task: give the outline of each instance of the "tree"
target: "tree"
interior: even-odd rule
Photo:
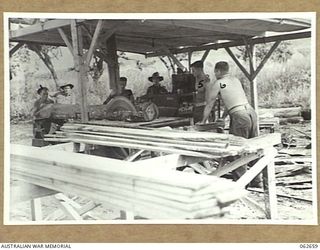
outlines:
[[[37,54],[43,62],[46,65],[52,76],[57,88],[58,89],[60,85],[59,82],[54,66],[51,59],[53,57],[57,57],[58,55],[57,50],[59,49],[56,47],[52,46],[48,46],[36,44],[27,44],[28,48]]]
[[[283,63],[289,60],[293,54],[291,49],[290,48],[291,43],[288,41],[282,41],[277,48],[272,54],[269,60],[271,60],[275,62]],[[256,54],[256,58],[258,63],[262,61],[265,56],[268,52],[272,45],[273,44],[267,43],[269,44],[259,44],[255,45]],[[246,46],[238,46],[237,49],[236,56],[244,61],[248,60],[249,56],[245,47]]]
[[[36,53],[49,70],[52,76],[57,88],[59,88],[59,81],[53,64],[51,58],[57,58],[61,56],[61,52],[59,48],[54,46],[48,46],[36,44],[27,44],[23,46],[24,50],[19,55],[19,59],[22,62],[30,62],[30,54],[28,49]],[[22,27],[32,25],[39,22],[43,22],[43,19],[17,18],[10,18],[9,21],[10,29],[13,23]],[[19,67],[20,63],[17,59],[14,64],[10,64],[10,79],[16,73],[16,69]],[[11,42],[10,44],[10,49],[14,46]]]

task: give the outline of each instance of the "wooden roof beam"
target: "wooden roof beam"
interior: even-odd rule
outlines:
[[[237,58],[233,53],[229,47],[226,47],[225,49],[230,56],[234,61],[240,69],[249,80],[251,79],[250,74],[248,72]]]
[[[71,42],[70,43],[69,39],[65,33],[62,28],[58,28],[58,31],[61,37],[65,43],[72,55],[73,55],[73,48]]]
[[[209,21],[207,20],[147,20],[147,22],[154,23],[162,24],[166,24],[170,26],[175,25],[173,26],[191,28],[209,31],[218,32],[237,34],[248,36],[253,36],[262,35],[265,33],[246,29],[232,28],[227,26],[227,25],[212,23],[212,25],[204,24],[203,21]]]
[[[163,50],[167,55],[167,56],[171,58],[176,65],[183,70],[184,70],[187,68],[173,55],[167,47],[163,45],[162,48],[163,46]]]
[[[100,19],[97,24],[95,30],[89,49],[86,55],[86,64],[89,65],[94,51],[97,45],[97,41],[103,24],[103,20]]]
[[[184,53],[194,51],[200,51],[209,49],[213,49],[216,50],[222,48],[227,48],[239,46],[244,46],[246,42],[242,39],[240,40],[236,40],[236,41],[220,43],[204,45],[200,46],[195,46],[178,49],[177,48],[171,49],[170,50],[172,54]],[[307,38],[311,37],[311,31],[305,31],[307,32],[302,32],[289,34],[272,36],[266,37],[252,38],[247,41],[251,44],[257,44],[273,42],[279,41],[292,40],[298,39]],[[164,55],[162,51],[157,51],[159,52],[155,52],[147,53],[146,57],[164,56],[162,55]]]
[[[203,63],[209,54],[210,52],[210,49],[207,49],[202,56],[201,61],[203,61]]]
[[[12,48],[9,53],[10,59],[12,57],[15,52],[21,48],[24,44],[23,42],[20,42]]]
[[[29,35],[45,31],[59,28],[70,25],[72,19],[54,19],[56,20],[51,20],[43,22],[37,23],[33,25],[16,30],[10,31],[9,37],[10,41],[12,39],[18,38]],[[77,23],[85,21],[83,20],[77,20]]]

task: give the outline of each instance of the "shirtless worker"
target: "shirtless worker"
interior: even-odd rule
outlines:
[[[195,103],[193,114],[194,123],[202,122],[203,118],[203,114],[205,105],[205,100],[206,96],[205,93],[206,87],[204,86],[210,85],[210,80],[209,76],[204,73],[203,68],[203,61],[196,61],[190,65],[191,71],[193,75],[195,78],[195,86],[196,94],[194,103]],[[210,110],[209,114],[212,111]]]
[[[209,116],[219,93],[230,117],[230,134],[243,137],[248,139],[258,136],[257,121],[257,116],[255,111],[248,102],[248,101],[241,83],[236,77],[229,75],[229,66],[227,62],[221,61],[215,64],[214,72],[217,79],[214,83],[206,81],[204,86],[205,90],[205,102],[206,104],[203,113],[203,117],[201,123],[205,123]],[[238,168],[235,173],[237,179],[246,172],[246,166]],[[259,186],[261,181],[261,176],[257,176],[251,184],[254,186]],[[203,67],[199,70],[203,72]]]

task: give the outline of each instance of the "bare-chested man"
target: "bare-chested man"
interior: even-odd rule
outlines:
[[[255,111],[248,102],[248,101],[241,83],[236,77],[229,75],[229,66],[227,62],[221,61],[216,63],[214,71],[217,79],[215,82],[209,81],[205,81],[204,88],[205,102],[206,104],[203,112],[202,123],[206,122],[210,114],[219,93],[230,117],[230,133],[234,135],[246,138],[252,138],[258,135],[257,122],[257,116]],[[237,170],[237,174],[239,178],[246,170],[246,167],[242,167]],[[255,183],[260,182],[260,178],[255,178]],[[205,74],[200,72],[199,75],[205,76]]]
[[[210,80],[209,76],[204,73],[203,68],[203,62],[201,61],[196,61],[190,65],[191,71],[195,78],[195,85],[196,94],[193,114],[193,118],[195,123],[200,122],[203,120],[203,113],[205,106],[205,100],[206,96],[205,91],[208,85],[210,85]]]
[[[220,93],[223,102],[227,110],[230,117],[230,133],[239,136],[246,138],[252,138],[257,136],[257,116],[255,111],[248,102],[247,98],[243,89],[241,82],[235,77],[229,75],[229,66],[227,62],[220,61],[215,66],[215,73],[217,80],[212,84],[207,84],[205,94],[206,106],[204,110],[202,123],[204,123],[207,119],[210,113],[215,101],[218,94]]]

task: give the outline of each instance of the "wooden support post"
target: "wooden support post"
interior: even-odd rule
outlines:
[[[260,63],[258,67],[256,69],[252,77],[253,77],[254,80],[259,73],[265,64],[271,56],[272,54],[279,45],[282,42],[280,41],[276,41],[272,46],[268,52]]]
[[[250,45],[252,46],[246,47],[250,50],[248,52],[250,56],[249,55],[250,71],[250,78],[249,76],[250,83],[251,105],[258,113],[258,104],[257,87],[257,83],[256,79],[253,78],[255,72],[256,62],[255,49],[254,45]]]
[[[185,70],[186,68],[176,57],[176,56],[172,54],[170,50],[164,45],[162,45],[162,50],[167,54],[168,58],[172,59],[172,60],[174,63],[175,64],[179,67],[177,68],[182,68],[180,69]]]
[[[109,60],[108,65],[109,79],[109,83],[110,89],[118,90],[119,69],[118,62],[117,52],[116,39],[116,38],[114,34],[107,39],[106,44],[107,52]]]
[[[268,219],[277,219],[277,202],[276,185],[275,170],[274,165],[274,161],[271,161],[263,171],[263,185],[265,196],[264,195],[265,201],[265,205]]]
[[[171,53],[168,55],[178,67],[178,68],[182,68],[180,69],[185,70],[185,66],[172,54]]]
[[[201,59],[201,61],[203,61],[204,62],[209,54],[210,53],[210,49],[209,49],[205,51]]]
[[[82,37],[81,28],[77,25],[76,20],[71,20],[71,30],[73,49],[73,55],[75,67],[77,69],[78,77],[78,81],[80,89],[80,96],[81,118],[81,122],[86,123],[89,119],[88,114],[87,95],[87,91],[85,78],[87,73],[87,70],[84,63],[83,56],[83,44]]]
[[[191,74],[191,68],[190,68],[192,56],[192,52],[188,52],[188,69]]]
[[[92,56],[97,44],[97,40],[99,36],[102,27],[103,21],[104,20],[98,20],[94,34],[92,38],[92,39],[88,52],[87,51],[86,62],[87,66],[89,65],[91,60]]]
[[[83,54],[83,45],[81,28],[77,25],[76,20],[71,20],[71,29],[73,48],[73,52],[75,67],[77,69],[78,81],[80,89],[81,117],[81,122],[84,123],[88,122],[88,117],[87,96],[87,90],[85,82],[85,77],[87,73],[87,70],[84,63]]]
[[[225,49],[230,56],[236,64],[245,75],[249,80],[250,78],[250,74],[248,72],[239,61],[235,56],[231,50],[231,49],[227,47],[226,49],[225,47]]]
[[[259,126],[258,107],[258,98],[257,85],[257,81],[255,77],[254,77],[256,65],[256,57],[255,46],[253,45],[249,45],[251,46],[247,47],[249,50],[249,54],[250,72],[250,79],[249,77],[250,82],[250,86],[251,102],[251,106],[255,109],[257,116],[257,135],[259,135]]]
[[[62,29],[63,28],[58,28],[58,31],[61,37],[67,46],[72,55],[73,55],[73,48],[71,42],[70,43],[69,39],[65,33]]]
[[[35,198],[37,199],[33,199],[30,201],[31,205],[31,213],[32,221],[38,221],[42,220],[42,215],[41,202],[41,198]]]
[[[9,57],[11,58],[15,52],[21,48],[24,44],[25,43],[20,43],[22,42],[19,43],[12,48],[9,53]]]

